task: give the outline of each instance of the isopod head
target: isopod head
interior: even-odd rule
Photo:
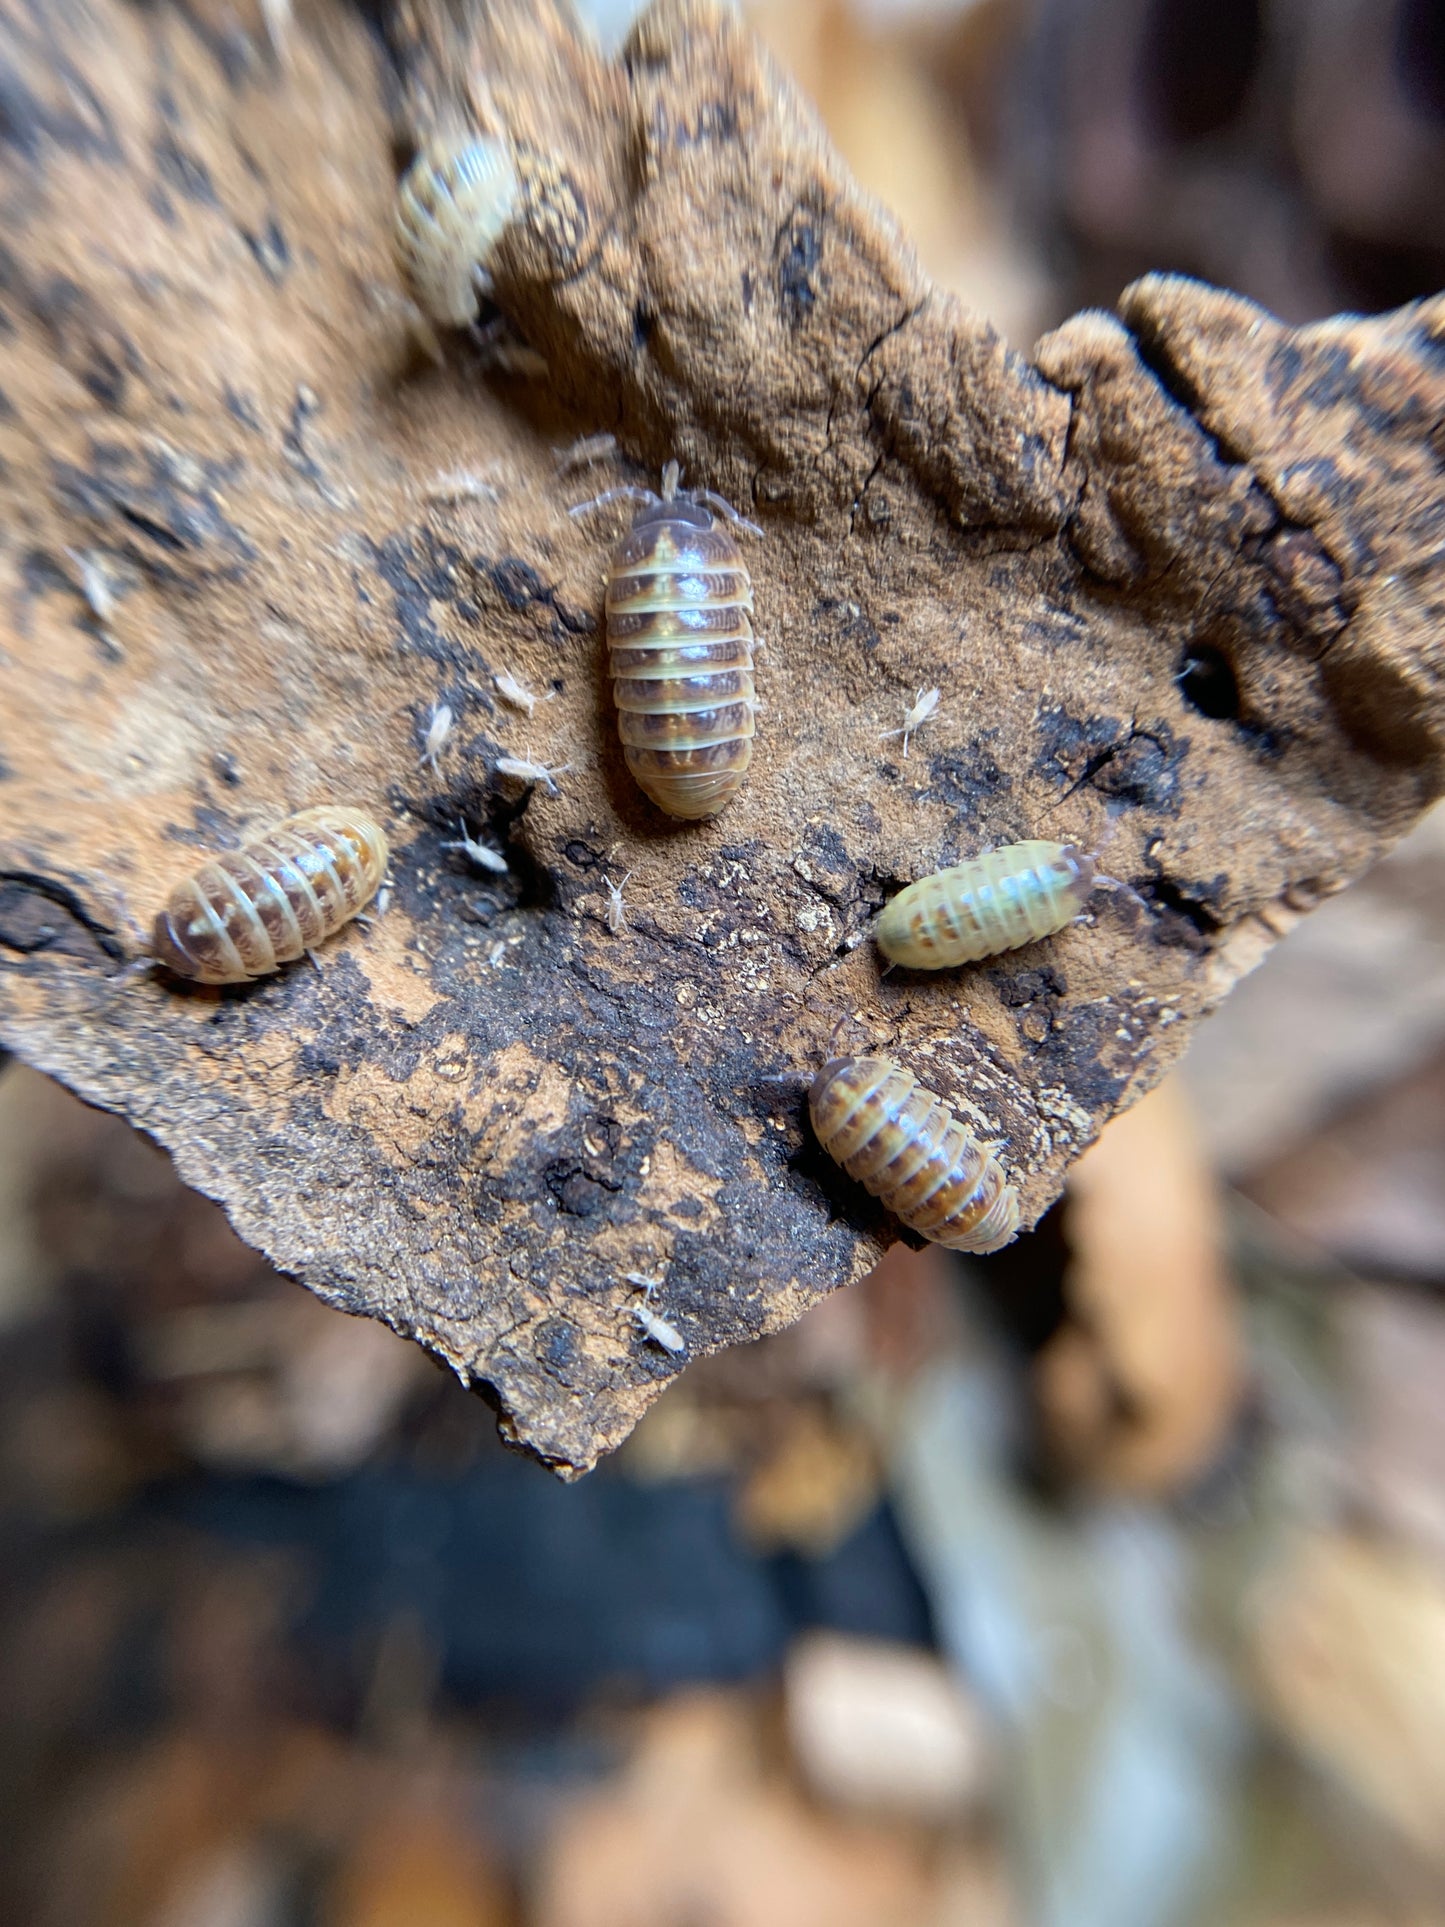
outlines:
[[[399,183],[396,208],[396,242],[404,275],[415,300],[429,318],[446,326],[463,327],[477,319],[480,293],[489,287],[488,256],[519,204],[519,184],[509,148],[504,140],[476,135],[464,139],[434,140],[423,146]]]

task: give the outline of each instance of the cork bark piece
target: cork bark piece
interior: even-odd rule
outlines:
[[[1182,280],[1148,279],[1019,356],[923,279],[897,230],[847,180],[809,114],[726,9],[662,0],[610,61],[544,7],[300,5],[276,46],[239,9],[94,1],[84,12],[0,2],[0,1043],[152,1134],[254,1243],[328,1302],[412,1334],[495,1401],[506,1432],[569,1476],[618,1443],[686,1358],[775,1329],[866,1269],[895,1231],[811,1142],[803,1090],[831,1043],[893,1055],[1008,1149],[1030,1223],[1104,1121],[1156,1082],[1203,1017],[1295,918],[1398,838],[1441,787],[1445,303],[1291,331],[1239,298]],[[723,816],[696,826],[660,817],[626,775],[604,674],[600,581],[621,520],[566,511],[603,487],[654,485],[668,459],[749,515],[763,710],[750,780]],[[375,814],[394,849],[388,907],[305,963],[235,992],[110,980],[165,894],[204,852],[239,844],[294,810],[338,800]],[[1053,940],[964,971],[881,977],[866,927],[895,886],[991,844],[1038,836],[1078,842],[1124,883]],[[397,279],[390,234],[397,170],[432,129],[459,121],[510,141],[523,191],[489,269],[506,340],[449,335],[432,361]],[[650,1342],[628,1274],[662,1281],[648,1304],[688,1349]],[[554,451],[610,432],[619,454],[567,475]],[[551,788],[498,774],[501,756],[570,765]],[[453,849],[459,818],[510,866],[497,875]],[[943,699],[902,755],[903,711],[932,685]],[[627,874],[625,928],[609,930],[605,880]],[[498,674],[543,697],[530,716],[498,696]],[[440,705],[455,722],[432,767],[421,756]]]

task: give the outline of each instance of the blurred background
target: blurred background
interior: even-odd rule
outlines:
[[[984,1265],[896,1249],[871,1278],[775,1340],[690,1367],[616,1458],[570,1489],[499,1447],[490,1413],[406,1343],[325,1309],[250,1253],[153,1147],[19,1066],[0,1073],[0,1840],[0,1919],[44,1927],[1293,1927],[1445,1923],[1445,816],[1438,812],[1368,878],[1309,917],[1201,1032],[1182,1071],[1107,1130],[1040,1231]],[[757,0],[749,12],[864,184],[903,219],[931,272],[1021,348],[1080,304],[1109,303],[1136,274],[1174,268],[1234,286],[1290,319],[1388,307],[1445,286],[1445,0]],[[617,37],[625,11],[595,5],[598,32]],[[1051,1023],[1045,983],[1024,1029]]]

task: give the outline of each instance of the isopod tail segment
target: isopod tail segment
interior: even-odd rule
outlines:
[[[723,809],[741,787],[751,762],[757,704],[753,676],[752,586],[732,536],[715,521],[715,508],[740,526],[752,527],[711,491],[679,491],[679,466],[668,463],[660,496],[643,490],[613,490],[573,509],[574,514],[621,499],[642,503],[629,531],[610,558],[605,595],[606,630],[620,738],[628,767],[645,794],[666,814],[686,822],[709,818]]]

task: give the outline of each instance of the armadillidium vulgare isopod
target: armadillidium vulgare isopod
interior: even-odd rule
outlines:
[[[154,923],[153,960],[178,977],[205,984],[233,984],[264,976],[301,957],[356,916],[377,891],[387,868],[389,851],[384,831],[362,811],[342,806],[323,806],[298,813],[244,848],[212,856],[174,890]]]
[[[1096,858],[1071,844],[1035,840],[1012,844],[934,873],[906,887],[885,906],[874,926],[876,942],[890,961],[917,969],[938,969],[979,960],[1055,934],[1077,916],[1096,884]]]
[[[446,326],[464,327],[477,318],[481,296],[491,290],[486,258],[518,205],[519,184],[508,146],[503,140],[479,136],[434,140],[424,145],[399,183],[396,207],[396,241],[404,274],[415,300],[429,318]]]
[[[613,687],[626,763],[642,789],[668,816],[695,820],[717,815],[737,792],[751,763],[756,707],[753,674],[752,588],[736,544],[714,518],[714,507],[750,529],[723,500],[708,491],[678,490],[678,465],[668,464],[660,497],[638,489],[612,491],[598,501],[641,496],[644,506],[609,562],[605,606]]]
[[[1009,1243],[1017,1233],[1020,1214],[1017,1194],[991,1146],[981,1143],[952,1110],[905,1069],[885,1057],[836,1058],[825,1064],[812,1085],[810,1108],[814,1130],[825,1151],[906,1225],[928,1240],[962,1251],[987,1254]]]

